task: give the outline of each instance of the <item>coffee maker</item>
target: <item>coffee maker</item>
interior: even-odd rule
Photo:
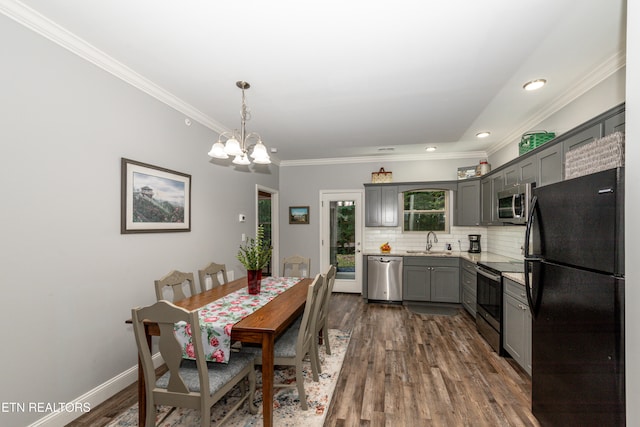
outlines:
[[[468,252],[471,253],[480,253],[481,251],[481,246],[480,241],[481,235],[475,234],[470,234],[469,236],[468,234],[469,240],[469,248]]]

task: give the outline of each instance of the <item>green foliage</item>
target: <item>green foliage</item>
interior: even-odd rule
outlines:
[[[255,239],[253,238],[249,239],[245,244],[241,245],[236,257],[243,265],[248,270],[260,270],[267,265],[271,257],[272,252],[272,248],[269,240],[265,239],[264,234],[264,229],[261,224],[258,228]]]

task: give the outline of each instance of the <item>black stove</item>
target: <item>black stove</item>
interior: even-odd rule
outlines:
[[[497,274],[500,274],[504,272],[524,273],[524,261],[512,262],[479,262],[478,265],[494,272]]]
[[[502,344],[502,315],[503,291],[502,274],[509,272],[524,272],[524,261],[514,261],[512,262],[479,262],[477,266],[477,293],[476,310],[477,308],[476,321],[477,329],[495,351],[500,355],[506,354]]]

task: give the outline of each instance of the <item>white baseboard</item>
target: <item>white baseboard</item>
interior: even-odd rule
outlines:
[[[133,383],[137,381],[137,364],[118,375],[70,402],[69,405],[74,405],[74,407],[85,407],[94,408],[96,407]],[[81,412],[73,412],[61,411],[59,412],[53,412],[31,424],[27,427],[57,427],[64,426],[84,414]],[[154,367],[160,367],[164,362],[159,353],[157,353],[153,357]]]

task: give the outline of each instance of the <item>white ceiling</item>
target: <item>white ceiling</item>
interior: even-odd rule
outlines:
[[[238,128],[241,93],[234,82],[248,80],[247,103],[253,114],[246,129],[260,133],[267,147],[277,149],[275,156],[285,164],[300,161],[335,161],[344,157],[357,158],[395,155],[414,158],[431,156],[423,148],[437,145],[436,155],[485,154],[519,139],[520,135],[625,64],[625,0],[334,0],[312,1],[286,0],[102,0],[0,0],[0,11],[79,51],[82,55],[115,73],[216,131]],[[545,77],[549,84],[539,92],[525,92],[521,87],[527,80]],[[493,132],[489,138],[477,141],[475,134],[483,129]],[[378,150],[384,147],[395,147],[394,152]]]

